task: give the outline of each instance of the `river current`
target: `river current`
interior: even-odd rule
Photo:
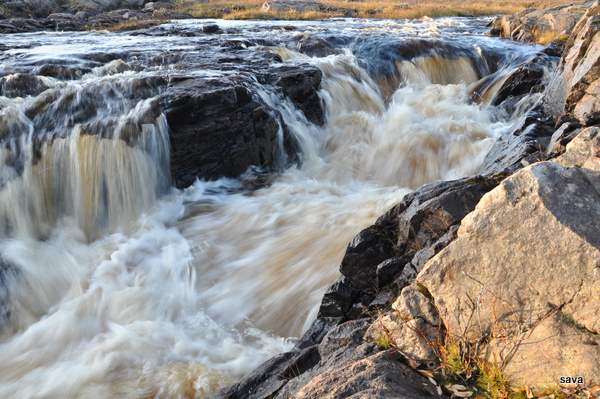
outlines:
[[[488,19],[444,18],[409,21],[340,20],[316,22],[251,22],[215,21],[224,31],[219,37],[197,34],[205,21],[180,21],[167,25],[173,35],[96,32],[51,32],[4,35],[0,64],[1,76],[59,59],[84,68],[80,77],[67,81],[45,77],[48,90],[38,96],[0,97],[0,330],[0,397],[5,398],[203,398],[232,383],[270,357],[287,350],[315,318],[323,292],[339,277],[338,267],[349,241],[409,192],[426,183],[474,175],[494,140],[513,126],[535,99],[529,98],[509,110],[490,105],[493,89],[478,102],[471,95],[480,78],[507,70],[540,49],[486,36]],[[200,180],[185,190],[172,189],[169,180],[169,127],[163,114],[154,115],[153,101],[159,93],[137,91],[136,78],[176,74],[183,67],[188,74],[219,77],[236,71],[211,68],[212,59],[182,66],[168,55],[202,56],[224,42],[251,40],[260,43],[255,50],[279,55],[283,63],[310,63],[324,72],[320,92],[327,118],[323,126],[312,125],[292,103],[257,83],[256,94],[280,114],[299,145],[302,161],[269,176],[270,184],[248,190],[244,182],[257,174],[250,170],[243,179]],[[300,53],[296,45],[298,37],[320,37],[335,43],[336,53],[319,58]],[[85,102],[99,110],[91,121],[73,122]],[[140,131],[123,141],[129,122],[150,119]],[[133,67],[121,69],[118,61],[103,61],[101,55],[118,52]],[[418,43],[430,43],[426,55],[401,56]],[[103,123],[108,132],[102,139],[89,133],[92,123]]]

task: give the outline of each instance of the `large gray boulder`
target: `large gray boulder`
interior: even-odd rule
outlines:
[[[562,375],[581,375],[589,385],[600,382],[600,322],[597,316],[600,300],[597,293],[600,288],[600,227],[597,222],[600,217],[600,172],[589,169],[564,167],[554,162],[542,162],[520,170],[482,198],[474,211],[462,220],[456,239],[427,263],[417,280],[431,295],[448,333],[475,342],[487,342],[487,358],[505,365],[505,373],[515,385],[540,386],[557,383]],[[588,155],[583,163],[598,164],[597,154]]]

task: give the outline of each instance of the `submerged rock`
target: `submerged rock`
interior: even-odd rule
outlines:
[[[10,75],[0,78],[0,95],[7,97],[18,97],[35,96],[50,88],[44,80],[44,79],[34,75],[28,74],[18,74]]]
[[[319,125],[323,125],[325,116],[324,107],[318,93],[322,78],[322,74],[321,70],[313,66],[306,64],[298,66],[284,66],[273,68],[270,72],[271,75],[270,80],[276,86],[282,89],[283,93],[303,112],[308,120]]]

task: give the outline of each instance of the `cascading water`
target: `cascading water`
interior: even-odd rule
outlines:
[[[200,181],[184,191],[169,189],[169,129],[157,103],[158,88],[140,84],[140,78],[175,73],[177,65],[163,65],[143,71],[122,71],[115,62],[107,68],[92,69],[74,82],[48,81],[49,88],[37,97],[15,98],[0,97],[0,132],[6,132],[0,154],[0,398],[96,397],[207,397],[275,354],[287,350],[315,317],[324,289],[338,277],[337,269],[348,241],[411,190],[428,182],[474,174],[495,137],[514,123],[519,114],[507,120],[492,107],[471,102],[472,84],[485,76],[482,68],[466,55],[449,59],[431,56],[392,60],[393,74],[381,76],[355,52],[347,49],[329,57],[306,57],[287,45],[266,45],[265,50],[277,54],[286,62],[310,62],[324,73],[321,92],[328,118],[323,128],[310,123],[293,104],[268,88],[256,84],[256,96],[278,112],[299,144],[301,162],[277,175],[270,186],[247,192],[239,180]],[[103,33],[48,34],[48,42],[18,51],[35,59],[67,51],[71,34],[80,49],[102,47],[108,35],[126,47],[152,54],[156,51],[189,51],[184,37],[153,38]],[[460,19],[389,23],[345,21],[340,31],[324,22],[297,26],[308,32],[367,32],[390,40],[417,32],[443,38],[442,29],[459,36],[475,28]],[[267,27],[257,34],[254,23],[231,23],[234,36],[270,35]],[[510,46],[482,37],[477,38],[491,46]],[[12,41],[29,40],[14,34]]]

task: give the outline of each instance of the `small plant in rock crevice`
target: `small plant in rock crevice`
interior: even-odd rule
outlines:
[[[392,346],[392,341],[388,334],[383,333],[377,337],[374,341],[374,342],[378,347],[381,350],[386,350],[391,348]]]

